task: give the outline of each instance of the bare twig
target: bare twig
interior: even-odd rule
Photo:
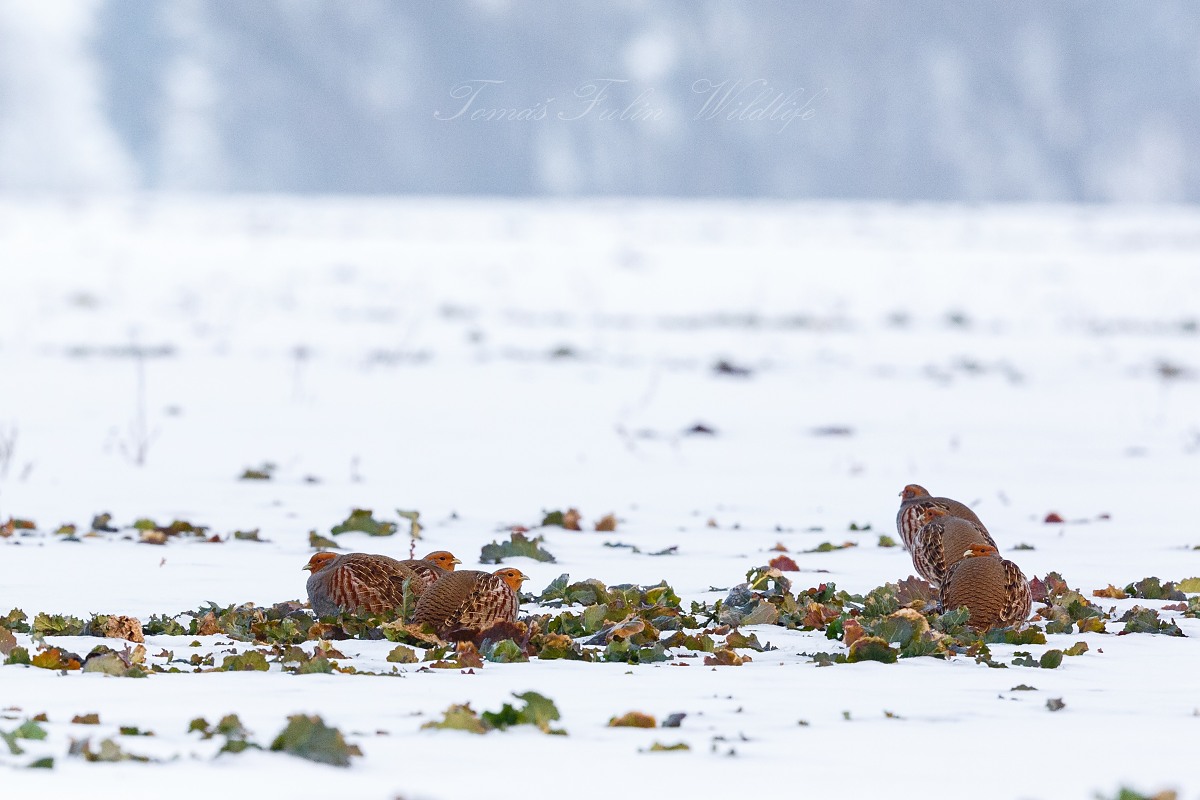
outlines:
[[[15,425],[0,427],[0,479],[5,478],[7,474],[14,456],[18,434],[18,427]]]

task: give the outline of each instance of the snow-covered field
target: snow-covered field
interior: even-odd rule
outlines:
[[[669,582],[685,600],[714,601],[785,547],[798,564],[793,590],[829,582],[858,595],[912,573],[906,553],[876,544],[893,529],[900,488],[913,481],[973,505],[1003,549],[1030,577],[1056,570],[1085,593],[1154,575],[1173,582],[1200,574],[1200,211],[1165,208],[839,206],[817,204],[145,198],[0,201],[0,519],[32,519],[38,528],[0,539],[0,613],[169,615],[215,604],[302,600],[310,529],[325,535],[355,507],[395,521],[397,508],[419,510],[425,530],[417,552],[446,548],[476,569],[482,544],[507,540],[511,525],[534,526],[557,563],[516,559],[535,595],[561,573],[616,584]],[[993,645],[994,670],[965,657],[815,666],[805,652],[845,650],[822,634],[765,625],[746,629],[778,647],[739,667],[554,661],[486,665],[470,674],[387,663],[391,641],[337,641],[341,665],[400,676],[189,671],[133,679],[12,665],[0,667],[0,733],[44,711],[46,740],[18,739],[20,756],[0,743],[4,795],[108,797],[319,796],[432,798],[654,795],[910,796],[951,791],[985,799],[1113,796],[1121,786],[1200,797],[1189,745],[1200,733],[1200,621],[1169,612],[1186,635],[1049,634],[1047,645]],[[213,757],[222,740],[187,732],[191,719],[236,713],[264,746],[295,713],[319,714],[363,751],[346,770],[259,750]],[[528,725],[484,735],[420,729],[454,702],[490,711],[531,689],[554,700],[568,736],[546,736]],[[162,547],[138,542],[137,530],[83,536],[101,511],[123,528],[140,518],[207,525],[221,544],[176,536]],[[147,636],[150,661],[165,648],[179,657],[251,648],[226,636]],[[66,754],[71,740],[91,737],[161,762],[94,763]],[[1091,649],[1051,670],[1012,665],[1013,651],[1065,648],[1080,640]],[[688,715],[676,729],[610,728],[607,721],[629,711]],[[407,556],[408,537],[338,536],[348,549]],[[546,510],[580,508],[584,531],[537,527]],[[82,654],[108,639],[48,637],[46,643]],[[277,465],[270,481],[237,480],[267,462]],[[1106,607],[1163,606],[1163,600],[1097,600]],[[690,752],[646,752],[653,743],[689,743]],[[620,520],[615,532],[591,530],[610,511]],[[232,532],[256,529],[265,543],[233,539]],[[857,547],[807,554],[822,541]],[[117,735],[120,726],[153,731],[154,737]],[[51,755],[53,770],[21,768]],[[95,711],[99,727],[70,723]]]

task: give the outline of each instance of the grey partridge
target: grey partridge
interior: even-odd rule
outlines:
[[[515,622],[519,611],[519,588],[528,577],[516,568],[503,568],[491,573],[470,570],[446,573],[422,594],[417,604],[413,619],[414,624],[430,624],[441,638],[464,634],[473,635],[501,622]]]
[[[1032,605],[1032,597],[1029,583],[1017,565],[1000,557],[996,547],[986,544],[971,544],[964,552],[963,557],[948,569],[940,589],[941,607],[947,612],[964,606],[971,613],[967,623],[970,628],[980,631],[995,627],[1007,627],[1021,625],[1028,618]]]
[[[410,593],[415,597],[447,571],[441,564],[448,564],[451,569],[457,561],[451,554],[440,551],[422,561],[414,560],[399,561],[386,556],[356,553],[340,555],[328,552],[315,553],[303,569],[312,572],[306,584],[310,603],[318,618],[354,611],[377,614],[402,608],[404,601],[404,581],[409,580]]]
[[[908,484],[900,494],[902,501],[896,519],[897,530],[906,550],[911,552],[916,535],[921,525],[920,521],[922,510],[932,507],[942,508],[948,512],[950,516],[962,518],[978,525],[990,543],[994,544],[979,518],[963,503],[945,497],[932,497],[924,487],[914,484]]]
[[[962,518],[953,516],[945,509],[935,506],[924,508],[919,521],[921,525],[912,543],[911,556],[915,570],[936,588],[941,584],[949,567],[961,560],[968,546],[974,544],[995,544],[981,526]]]
[[[418,597],[435,582],[446,573],[454,571],[454,566],[463,563],[448,551],[435,551],[428,554],[422,559],[408,559],[397,562],[409,570],[413,579],[410,585],[410,590],[413,595]],[[405,575],[399,579],[402,581],[409,576]]]

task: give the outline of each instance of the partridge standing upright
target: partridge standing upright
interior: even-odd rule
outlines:
[[[915,570],[936,588],[940,586],[949,567],[961,560],[968,546],[974,544],[995,544],[981,526],[959,517],[951,516],[947,510],[933,505],[922,510],[919,520],[920,526],[912,543],[911,556]]]
[[[950,516],[962,518],[978,525],[987,537],[987,532],[981,521],[966,505],[952,499],[940,497],[931,497],[926,489],[918,485],[911,484],[904,487],[900,495],[902,502],[896,518],[897,529],[906,550],[912,551],[914,538],[920,527],[920,514],[925,508],[936,507],[946,510]],[[989,535],[988,541],[992,543]]]
[[[976,630],[1020,625],[1028,618],[1033,603],[1029,583],[1014,562],[1002,559],[994,546],[986,544],[971,544],[964,552],[964,557],[949,568],[940,588],[940,602],[945,612],[964,606],[971,612],[967,625]]]
[[[478,633],[500,622],[515,622],[519,609],[518,592],[523,581],[528,579],[519,569],[503,568],[491,573],[476,571],[461,571],[448,573],[437,580],[421,597],[417,604],[413,619],[414,624],[429,623],[443,639],[453,635]]]

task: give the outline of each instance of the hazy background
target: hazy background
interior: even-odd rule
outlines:
[[[648,195],[976,200],[1197,201],[1200,192],[1200,9],[1186,2],[952,3],[619,2],[594,4],[493,0],[418,3],[314,0],[58,1],[0,0],[0,190],[181,190],[528,195]],[[452,93],[467,81],[491,80],[470,110],[544,108],[544,120],[469,119]],[[705,115],[706,88],[726,80],[750,87],[715,115]],[[576,92],[600,79],[620,80],[593,109]],[[772,107],[777,119],[738,119],[735,113]],[[630,102],[646,117],[619,119]]]

